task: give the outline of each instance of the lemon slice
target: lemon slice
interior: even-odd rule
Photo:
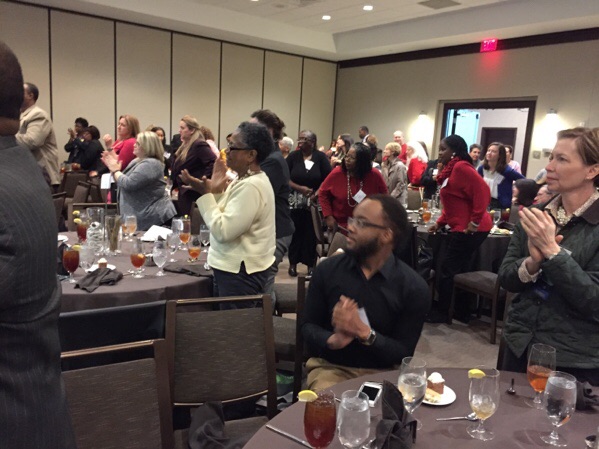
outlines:
[[[489,210],[491,211],[488,213],[493,214],[495,213],[495,210]]]
[[[81,224],[82,222],[83,221],[79,218],[76,218],[72,221],[76,224]]]
[[[472,369],[468,371],[468,377],[472,379],[472,378],[479,379],[485,377],[485,373],[479,369]]]
[[[80,251],[81,247],[81,245],[77,244],[73,245],[72,245],[71,249],[78,251]]]
[[[78,216],[80,215],[80,211],[79,210],[75,210],[72,212],[73,216]]]
[[[303,390],[298,393],[298,400],[301,402],[311,402],[317,399],[318,395],[314,392],[310,390]]]

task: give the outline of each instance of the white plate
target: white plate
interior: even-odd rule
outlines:
[[[58,235],[57,240],[59,244],[68,241],[68,237],[65,235]]]
[[[446,385],[444,387],[444,392],[439,401],[434,403],[424,400],[423,403],[434,406],[443,406],[448,405],[452,403],[456,400],[456,395],[454,391]]]
[[[88,273],[92,272],[99,268],[97,264],[93,264],[88,270],[85,271]],[[117,267],[113,266],[115,265],[109,264],[107,266],[108,269],[113,270]]]

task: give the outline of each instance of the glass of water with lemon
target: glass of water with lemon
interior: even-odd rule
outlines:
[[[468,374],[470,380],[469,397],[470,406],[478,419],[478,421],[467,428],[468,434],[473,438],[485,441],[492,440],[495,435],[484,427],[485,420],[492,416],[497,411],[500,396],[499,389],[499,371],[493,368],[484,366],[480,366],[470,370]]]

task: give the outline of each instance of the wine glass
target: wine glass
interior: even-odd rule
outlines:
[[[79,252],[79,266],[86,271],[91,268],[95,261],[95,252],[93,247],[86,245],[81,245]]]
[[[174,232],[173,232],[167,236],[167,243],[169,250],[170,256],[171,256],[169,260],[170,263],[177,262],[177,260],[173,257],[176,252],[180,243],[179,234]]]
[[[327,448],[334,438],[336,426],[336,418],[335,395],[329,390],[324,390],[317,393],[319,397],[311,402],[306,402],[304,417],[304,433],[309,444],[314,448]]]
[[[353,449],[361,447],[369,438],[370,430],[370,410],[368,401],[368,397],[365,393],[354,390],[348,390],[343,393],[339,410],[338,424],[339,440],[344,447]]]
[[[539,343],[532,345],[528,356],[527,377],[530,384],[535,392],[535,398],[531,401],[525,401],[528,405],[539,410],[544,408],[542,401],[542,394],[545,389],[549,375],[556,367],[556,349],[551,346]]]
[[[478,419],[478,422],[471,425],[467,428],[468,434],[473,438],[485,441],[491,440],[495,437],[494,433],[484,428],[484,421],[494,414],[498,407],[500,395],[499,390],[499,371],[495,369],[484,366],[480,366],[476,369],[485,374],[480,376],[471,376],[470,380],[469,397],[470,406]]]
[[[569,374],[557,371],[552,371],[547,380],[547,384],[543,396],[543,404],[553,428],[551,434],[541,436],[542,440],[550,445],[560,447],[567,446],[567,441],[557,433],[557,428],[569,421],[575,409],[577,392],[576,382],[576,378]]]
[[[124,226],[123,227],[123,233],[126,239],[130,240],[133,236],[135,233],[137,229],[137,220],[135,215],[125,215],[123,219]]]
[[[77,283],[73,276],[73,274],[76,270],[79,265],[79,251],[72,247],[64,248],[63,254],[62,261],[64,267],[69,273],[69,283]]]
[[[168,256],[168,251],[166,242],[163,240],[157,240],[153,246],[152,256],[154,263],[159,267],[159,271],[155,275],[160,277],[166,275],[162,268],[165,264],[167,260]]]
[[[177,235],[177,237],[179,240],[179,248],[182,248],[183,243],[181,242],[179,237],[180,233],[183,229],[183,225],[182,218],[173,218],[172,222],[171,227],[172,232]]]
[[[189,262],[193,263],[199,260],[199,257],[201,253],[201,240],[199,235],[192,235],[189,240],[187,244],[188,251],[190,258]]]
[[[496,210],[498,211],[493,210],[492,213],[493,222],[494,224],[494,228],[497,228],[497,224],[500,222],[501,218],[501,210]]]
[[[136,269],[133,274],[133,278],[143,278],[144,276],[142,270],[146,257],[143,249],[141,240],[138,238],[133,238],[130,254],[130,259],[132,264]]]
[[[208,250],[207,248],[210,244],[210,231],[206,225],[201,225],[200,228],[200,235],[201,243],[204,249],[201,251],[206,254],[204,254],[203,260],[207,260],[207,256]]]
[[[182,218],[181,220],[182,226],[179,233],[179,237],[180,239],[183,244],[187,244],[189,242],[191,234],[191,222],[189,218]]]
[[[398,387],[403,397],[405,410],[412,415],[416,408],[423,402],[426,390],[426,363],[423,359],[416,357],[405,357],[402,361],[400,369],[400,374],[398,380]],[[417,428],[420,429],[423,424],[417,419]]]

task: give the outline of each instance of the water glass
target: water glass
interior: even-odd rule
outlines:
[[[557,433],[557,428],[568,422],[575,410],[577,393],[576,378],[569,374],[557,371],[554,371],[549,374],[543,396],[543,404],[553,428],[552,432],[548,435],[542,435],[541,439],[545,442],[553,446],[562,447],[567,446],[567,441]]]
[[[309,444],[314,448],[327,448],[334,438],[336,426],[336,418],[335,395],[329,390],[318,391],[318,398],[311,402],[306,402],[304,417],[304,433]]]
[[[166,262],[168,257],[168,253],[167,244],[164,240],[157,240],[153,246],[152,257],[155,264],[159,267],[159,271],[156,274],[158,277],[165,276],[166,274],[162,269]]]
[[[398,387],[403,396],[404,406],[407,412],[411,414],[420,406],[424,399],[427,384],[426,379],[426,363],[423,359],[416,357],[405,357],[402,361],[400,369],[400,374],[398,380]],[[422,423],[417,420],[418,429],[422,428]]]
[[[542,394],[545,389],[549,375],[556,367],[556,349],[551,346],[539,343],[532,345],[528,356],[527,375],[528,380],[535,393],[534,400],[525,402],[530,406],[540,410],[544,408],[542,401]]]
[[[123,219],[123,232],[125,239],[130,240],[133,236],[137,229],[137,220],[135,215],[124,215],[122,221]]]
[[[174,232],[173,232],[167,236],[167,244],[169,249],[170,257],[169,261],[170,263],[177,262],[177,260],[173,257],[176,252],[180,243],[179,234]]]
[[[94,248],[88,245],[81,245],[79,252],[79,266],[86,271],[90,269],[94,263],[96,257],[94,253]]]
[[[338,425],[338,434],[339,440],[344,447],[353,449],[361,447],[364,443],[368,441],[370,433],[370,411],[367,395],[356,390],[348,390],[343,393],[339,410]]]
[[[491,440],[495,437],[494,433],[484,428],[484,421],[493,415],[498,408],[500,395],[499,390],[499,371],[493,368],[478,365],[477,369],[483,372],[484,376],[471,377],[470,381],[469,396],[469,400],[471,408],[478,419],[477,423],[470,425],[467,429],[468,434],[473,438],[485,441]]]
[[[121,227],[121,219],[120,215],[110,215],[105,217],[105,232],[106,238],[105,253],[109,255],[116,255],[118,251],[119,245],[119,239]]]

